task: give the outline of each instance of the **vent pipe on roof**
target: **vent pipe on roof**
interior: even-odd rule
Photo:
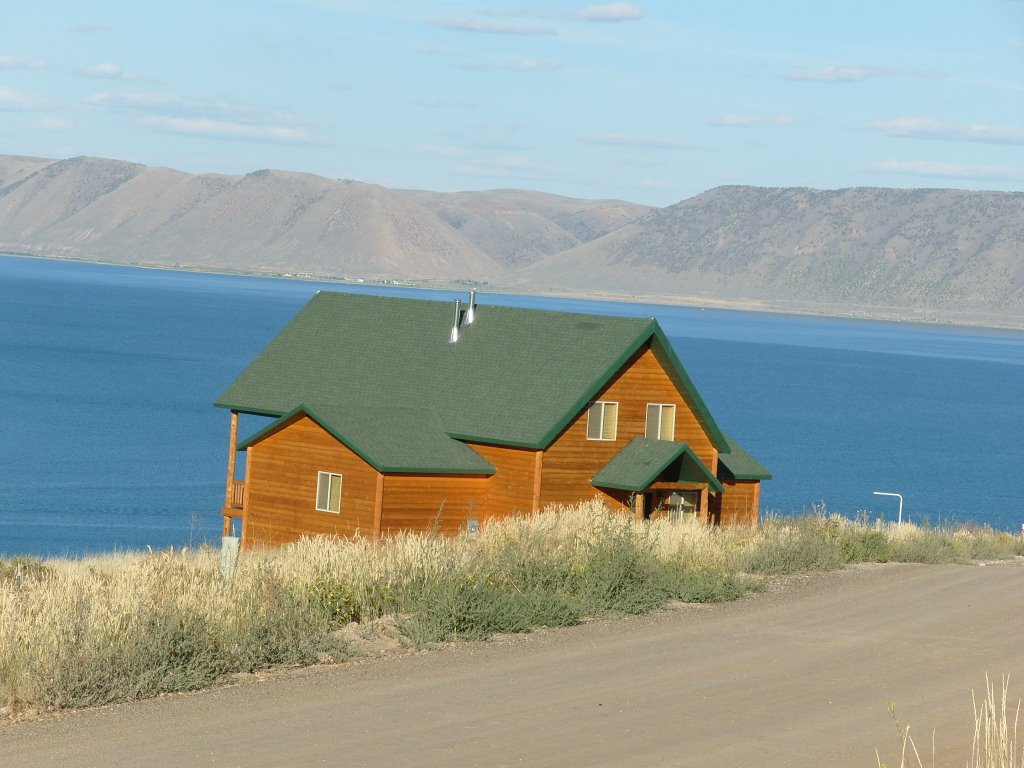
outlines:
[[[462,318],[461,301],[456,298],[454,308],[454,317],[449,340],[449,344],[453,344],[458,341],[461,322]]]
[[[465,313],[464,322],[467,325],[471,325],[474,321],[475,317],[476,297],[476,290],[470,290],[469,295],[468,307]]]

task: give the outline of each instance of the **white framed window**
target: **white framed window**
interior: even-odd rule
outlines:
[[[326,472],[318,472],[316,506],[317,511],[340,513],[342,482],[342,474]]]
[[[653,439],[672,441],[674,437],[676,406],[672,404],[661,404],[653,403],[647,405],[646,424],[646,438]]]
[[[588,410],[587,440],[615,440],[617,433],[617,423],[618,403],[607,401],[595,401]]]
[[[695,520],[700,509],[701,491],[676,491],[667,496],[666,503],[669,520],[675,522],[690,520]]]

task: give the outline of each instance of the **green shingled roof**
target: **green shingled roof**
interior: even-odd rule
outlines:
[[[734,440],[726,434],[725,438],[729,448],[728,452],[720,452],[719,457],[719,473],[724,479],[741,480],[766,480],[772,478],[772,474]]]
[[[673,366],[673,374],[715,445],[724,450],[726,441],[653,318],[624,318],[478,305],[474,324],[463,329],[457,344],[448,343],[453,314],[452,303],[351,294],[321,292],[308,303],[220,397],[215,405],[243,412],[281,416],[305,402],[372,413],[403,407],[434,414],[446,434],[455,438],[540,449],[546,447],[635,351],[648,342],[663,349]]]
[[[399,408],[372,411],[325,405],[311,406],[304,404],[284,415],[239,445],[239,449],[244,449],[276,431],[295,415],[305,413],[380,472],[395,473],[494,474],[494,467],[470,447],[449,437],[443,430],[436,416],[421,409]]]
[[[626,445],[592,478],[592,484],[596,487],[620,489],[641,493],[678,459],[679,463],[678,474],[671,479],[678,482],[707,483],[712,490],[720,492],[724,490],[721,484],[686,443],[639,438],[635,438]]]

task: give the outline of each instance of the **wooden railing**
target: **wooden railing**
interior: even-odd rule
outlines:
[[[244,500],[245,485],[244,481],[233,480],[231,484],[231,491],[230,506],[233,508],[242,509]]]

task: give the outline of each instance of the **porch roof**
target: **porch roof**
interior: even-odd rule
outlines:
[[[729,453],[723,452],[719,454],[719,474],[723,479],[732,480],[766,480],[772,478],[772,474],[742,447],[728,435],[724,435],[729,448]]]
[[[640,492],[646,490],[661,474],[678,460],[678,473],[673,479],[682,482],[707,483],[710,489],[719,492],[724,491],[724,487],[686,443],[639,438],[635,438],[620,450],[591,480],[592,486]]]

